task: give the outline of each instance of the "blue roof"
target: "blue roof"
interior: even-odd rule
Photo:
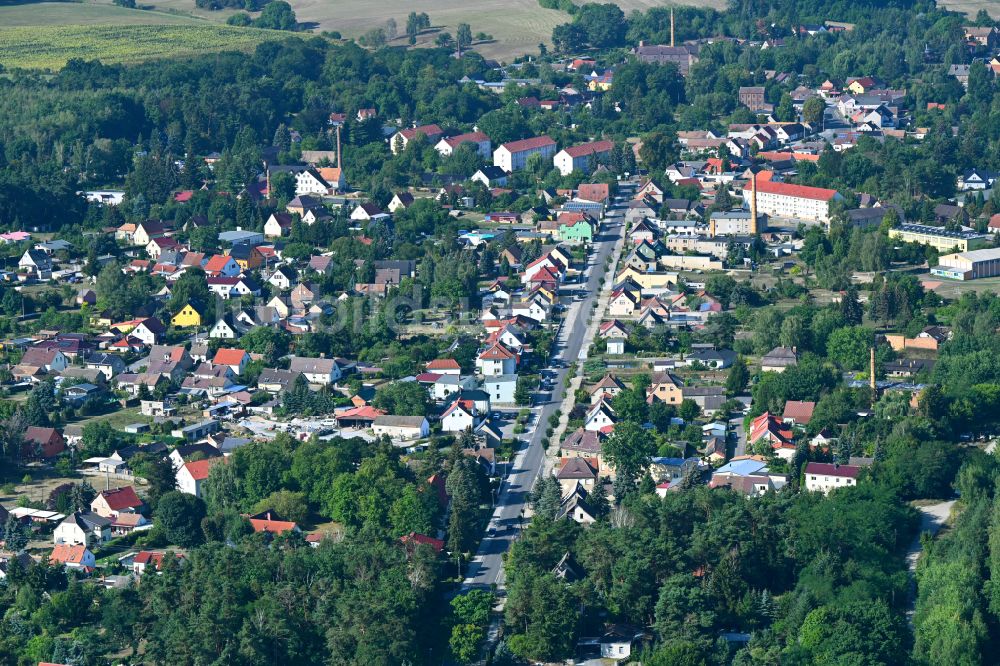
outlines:
[[[715,473],[718,474],[734,474],[740,476],[747,476],[767,472],[767,463],[751,459],[733,461],[719,468]]]

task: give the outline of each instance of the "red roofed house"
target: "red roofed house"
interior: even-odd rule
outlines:
[[[179,491],[201,497],[205,480],[208,478],[212,465],[225,459],[220,457],[210,458],[183,464],[177,471],[176,477],[177,487]]]
[[[830,214],[829,207],[831,202],[844,199],[836,190],[783,183],[770,180],[762,180],[758,174],[756,189],[756,207],[758,213],[778,218],[807,220],[828,223]],[[753,187],[744,187],[743,192],[744,201],[749,209],[753,196]]]
[[[993,232],[1000,232],[1000,212],[991,216],[987,225],[988,231]]]
[[[137,495],[133,487],[127,486],[118,489],[106,490],[98,494],[91,503],[91,510],[100,516],[107,518],[116,518],[122,513],[138,513],[144,504]]]
[[[455,400],[443,413],[441,418],[442,426],[442,430],[446,432],[462,432],[467,429],[474,428],[478,425],[479,420],[476,415],[476,410],[474,402],[470,400]]]
[[[423,534],[412,532],[400,538],[400,540],[406,548],[407,552],[411,555],[416,548],[423,545],[430,546],[437,553],[441,553],[446,542]]]
[[[861,470],[860,466],[810,462],[805,467],[805,490],[827,493],[838,488],[857,486],[857,478]]]
[[[566,148],[556,154],[553,161],[555,166],[563,176],[569,175],[574,171],[585,173],[590,173],[596,164],[607,160],[614,147],[613,142],[604,140],[579,145]]]
[[[809,401],[798,401],[788,400],[785,404],[783,415],[783,421],[792,425],[803,426],[808,424],[811,420],[816,403]]]
[[[762,440],[769,442],[778,457],[787,460],[791,460],[795,453],[794,435],[787,425],[766,411],[752,421],[747,441],[748,445],[752,445]]]
[[[345,427],[366,428],[371,427],[377,417],[387,414],[385,411],[367,405],[365,406],[348,409],[336,415],[335,419],[339,427]]]
[[[23,437],[24,443],[22,447],[22,457],[27,459],[44,458],[52,458],[66,450],[64,437],[55,428],[31,426],[26,429]]]
[[[291,521],[286,521],[273,519],[270,511],[260,514],[247,517],[255,532],[260,533],[269,533],[275,535],[290,531],[299,532],[300,530],[296,523]]]
[[[132,561],[132,566],[133,574],[137,576],[141,576],[147,567],[151,566],[158,571],[162,569],[165,552],[149,551],[144,550],[136,554]],[[183,561],[184,556],[179,553],[175,555],[178,561]]]
[[[437,143],[444,133],[442,129],[436,124],[431,124],[412,128],[408,128],[400,131],[395,134],[390,141],[390,147],[393,154],[397,154],[406,148],[409,142],[419,135],[424,135],[428,141],[432,145]]]
[[[431,361],[426,364],[426,371],[439,375],[449,375],[460,376],[461,370],[459,363],[454,359],[436,359]]]
[[[581,184],[578,189],[577,198],[607,205],[610,199],[610,188],[608,184],[604,183],[593,183],[591,184]]]
[[[212,362],[213,365],[222,365],[230,367],[236,375],[241,375],[250,361],[250,356],[246,351],[239,349],[220,348],[216,353]]]
[[[537,154],[542,156],[543,160],[547,161],[555,155],[557,146],[555,141],[547,136],[542,136],[506,143],[497,148],[493,154],[493,164],[507,172],[524,169],[530,157]]]
[[[476,366],[479,373],[485,376],[511,375],[516,374],[518,359],[517,354],[509,349],[500,342],[496,342],[477,357]]]
[[[87,570],[90,571],[94,569],[96,562],[94,555],[85,545],[58,544],[54,548],[49,558],[50,563],[55,564],[61,564],[66,568]]]
[[[234,258],[228,255],[214,255],[205,262],[204,270],[207,276],[212,277],[216,276],[235,277],[240,274],[241,268]]]

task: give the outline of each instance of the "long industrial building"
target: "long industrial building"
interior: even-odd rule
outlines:
[[[952,231],[945,228],[919,224],[905,224],[889,230],[889,237],[907,242],[919,243],[933,247],[940,251],[946,252],[957,250],[961,253],[979,249],[986,245],[989,239],[988,235],[965,229]]]
[[[970,280],[1000,276],[1000,248],[987,248],[982,249],[945,255],[939,258],[939,265],[931,269],[931,273],[935,276],[958,280]]]

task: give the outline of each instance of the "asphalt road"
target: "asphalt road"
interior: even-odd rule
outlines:
[[[587,296],[582,300],[569,302],[554,348],[548,371],[554,374],[553,391],[536,394],[529,431],[525,433],[527,442],[517,454],[508,477],[503,481],[498,496],[496,507],[476,555],[469,565],[462,588],[487,588],[496,583],[499,587],[503,586],[503,556],[521,529],[531,490],[542,470],[545,457],[542,441],[551,415],[555,413],[562,401],[567,367],[577,361],[587,327],[587,316],[600,290],[605,274],[605,265],[624,229],[623,224],[624,202],[630,198],[620,196],[610,208],[595,239],[594,250],[589,259],[582,287]]]

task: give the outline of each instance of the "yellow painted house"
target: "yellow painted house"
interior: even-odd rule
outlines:
[[[171,325],[178,328],[195,327],[202,325],[202,316],[197,308],[190,303],[185,306],[171,318]]]

